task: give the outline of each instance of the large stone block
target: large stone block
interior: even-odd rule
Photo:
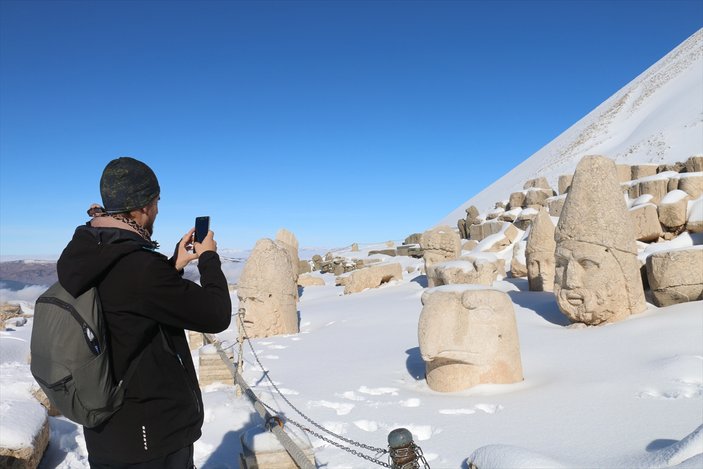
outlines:
[[[544,177],[539,177],[537,178],[531,179],[524,183],[523,189],[539,188],[544,189],[552,190],[547,179]]]
[[[432,284],[436,286],[458,284],[477,284],[489,286],[495,281],[503,278],[505,274],[505,263],[503,259],[499,259],[493,255],[484,255],[475,256],[464,256],[458,259],[443,262],[435,265],[432,271],[433,279]]]
[[[539,211],[531,208],[523,209],[520,214],[514,223],[515,227],[521,230],[526,231],[532,222],[532,221],[537,215]]]
[[[316,276],[307,274],[299,275],[298,281],[298,285],[302,287],[320,286],[324,286],[325,282],[323,278]]]
[[[632,169],[630,165],[626,164],[616,164],[617,173],[618,177],[618,181],[622,183],[627,182],[631,180],[632,173]]]
[[[615,165],[612,161],[601,156],[586,156],[578,163],[571,188],[555,231],[556,251],[556,263],[554,292],[560,309],[571,321],[593,325],[619,321],[646,308],[633,226],[620,188]]]
[[[696,173],[687,173],[681,174],[679,180],[678,189],[684,191],[688,194],[694,199],[699,197],[699,196],[703,195],[703,172]]]
[[[460,391],[480,384],[503,384],[519,382],[523,379],[518,334],[512,301],[506,293],[488,288],[471,286],[459,287],[454,285],[434,288],[426,291],[422,296],[423,307],[418,324],[418,336],[421,355],[426,365],[426,378],[429,387],[435,391],[444,392]]]
[[[486,252],[500,252],[509,246],[520,236],[520,232],[514,225],[507,222],[503,222],[503,226],[500,232],[495,234],[492,238],[496,238],[490,244],[490,246],[485,246],[482,250]],[[485,238],[481,244],[484,245],[490,242]]]
[[[398,263],[384,264],[366,267],[352,272],[347,278],[344,290],[344,294],[357,293],[369,288],[376,288],[384,284],[394,280],[402,280],[402,266]]]
[[[472,225],[470,228],[470,239],[472,240],[481,241],[487,237],[491,235],[495,234],[501,231],[503,227],[503,222],[499,221],[489,221],[476,225]]]
[[[647,179],[639,183],[639,192],[640,196],[647,194],[652,195],[651,203],[658,204],[661,199],[668,193],[668,184],[669,180],[665,178],[660,178],[658,179]]]
[[[658,252],[653,254],[647,258],[646,265],[648,281],[654,297],[654,302],[659,306],[665,306],[685,302],[703,300],[703,246],[693,246],[695,247]]]
[[[570,187],[573,179],[573,174],[568,174],[566,175],[560,175],[558,179],[558,190],[559,194],[567,194]]]
[[[660,224],[656,206],[652,204],[645,204],[632,208],[629,212],[630,217],[634,230],[634,239],[645,242],[655,241],[665,233]]]
[[[552,197],[547,200],[547,206],[550,216],[556,217],[558,218],[561,214],[564,204],[566,200],[565,194],[560,196]]]
[[[26,434],[27,440],[20,442],[6,441],[9,435],[3,437],[3,444],[0,448],[0,467],[12,469],[33,469],[37,468],[45,452],[49,442],[50,430],[48,417],[46,413],[43,414],[43,419],[36,422],[36,428],[32,428],[35,420],[26,415],[18,414],[15,408],[2,409],[2,414],[3,426],[11,422],[22,422],[22,431]],[[40,404],[37,401],[34,405],[43,410]],[[36,415],[41,415],[38,411]],[[15,406],[19,408],[22,406]]]
[[[688,173],[699,172],[703,172],[703,155],[696,155],[688,158],[685,163],[685,166]]]
[[[655,175],[657,172],[658,165],[654,164],[640,164],[636,165],[631,165],[631,180],[636,180],[638,179]]]
[[[688,213],[687,217],[686,230],[690,232],[697,233],[703,232],[703,197],[699,197],[699,198],[695,200],[688,203]]]
[[[671,230],[676,229],[685,225],[687,220],[687,208],[690,197],[683,191],[676,190],[669,193],[663,198],[658,207],[659,222],[665,227]]]
[[[242,271],[238,287],[239,309],[243,312],[248,336],[253,338],[266,337],[283,334],[293,334],[298,332],[297,293],[297,286],[291,262],[290,255],[286,249],[270,239],[262,239],[257,242],[248,259]]]
[[[518,208],[522,208],[524,206],[525,198],[525,192],[514,192],[510,194],[508,205],[510,209]]]
[[[203,333],[195,331],[187,331],[187,336],[189,347],[191,351],[197,350],[205,344],[204,335]]]
[[[222,359],[213,344],[200,348],[199,353],[198,381],[201,388],[214,383],[230,384],[234,384],[234,379],[228,367]],[[230,354],[228,358],[232,361],[233,355]]]
[[[240,437],[241,449],[239,469],[298,469],[299,467],[273,433],[261,426],[250,429],[242,433]],[[312,467],[317,467],[312,444],[305,433],[292,426],[286,426],[286,433],[309,461]]]
[[[545,206],[547,200],[554,195],[552,189],[546,189],[534,188],[527,191],[525,199],[525,207],[536,206]]]
[[[527,276],[526,255],[525,256],[526,241],[522,240],[514,244],[512,257],[511,262],[511,267],[510,271],[513,278],[525,277]]]

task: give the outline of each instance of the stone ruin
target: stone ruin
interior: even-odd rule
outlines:
[[[238,286],[239,309],[243,316],[247,335],[251,338],[267,337],[284,334],[293,334],[299,332],[297,305],[297,286],[291,259],[287,249],[269,239],[262,239],[257,242],[242,271]]]
[[[695,246],[690,248],[684,248],[668,251],[658,252],[649,256],[646,261],[646,271],[654,302],[658,306],[664,306],[691,301],[703,300],[703,246]]]
[[[424,254],[425,271],[427,274],[428,286],[433,288],[435,275],[433,273],[433,269],[435,265],[448,260],[456,259],[461,254],[461,241],[457,233],[447,226],[442,226],[423,232],[421,239],[421,244]]]
[[[620,232],[628,224],[631,228],[630,240],[639,242],[639,251],[643,250],[647,243],[657,243],[673,239],[684,233],[703,233],[703,156],[692,156],[683,163],[666,164],[608,165],[610,170],[608,196],[602,194],[604,188],[593,180],[592,198],[587,198],[582,213],[586,215],[594,208],[607,211],[610,222],[599,225],[604,237],[611,237],[611,231]],[[503,229],[503,223],[509,223],[522,230],[530,230],[527,239],[509,240],[513,247],[511,273],[514,277],[527,277],[532,290],[542,288],[549,292],[550,279],[537,277],[529,272],[527,257],[534,258],[538,251],[547,255],[552,248],[549,235],[533,228],[539,213],[543,211],[554,219],[562,217],[577,176],[569,174],[558,177],[558,196],[543,177],[526,181],[522,191],[509,194],[508,200],[496,202],[495,207],[484,216],[473,206],[467,209],[467,217],[457,222],[460,237],[480,243]],[[642,257],[636,264],[641,273],[639,277],[632,274],[632,265],[616,269],[630,272],[621,280],[633,288],[632,295],[628,294],[628,308],[633,311],[643,309],[643,301],[637,290],[651,287],[652,301],[658,305],[694,300],[699,297],[692,293],[672,294],[668,296],[664,291],[679,286],[694,289],[696,275],[703,274],[700,267],[690,270],[696,261],[695,249],[685,254],[671,254],[657,253],[654,258]],[[592,324],[616,320],[628,316],[622,312],[615,315],[608,321],[571,314],[570,320]],[[589,224],[571,209],[574,229],[580,224]],[[687,283],[674,273],[690,271],[695,272]],[[629,260],[637,251],[637,245],[630,244],[627,250]],[[615,255],[614,247],[608,246],[611,257]],[[615,214],[611,211],[613,203],[619,207]],[[623,210],[620,200],[628,202]],[[606,301],[603,297],[592,301]],[[574,296],[572,303],[580,301]],[[624,237],[619,233],[615,238]],[[614,240],[611,244],[621,244]]]
[[[369,288],[376,288],[384,284],[394,280],[402,280],[402,266],[398,263],[390,263],[371,266],[356,270],[347,275],[336,278],[337,285],[344,285],[344,294],[357,293]]]
[[[423,308],[419,319],[418,334],[421,355],[426,365],[426,378],[428,386],[435,391],[444,392],[460,391],[481,384],[507,384],[523,380],[518,333],[512,301],[506,293],[489,288],[469,285],[451,285],[428,289],[422,296]]]
[[[554,292],[560,309],[571,321],[592,325],[615,322],[642,311],[646,308],[635,240],[626,205],[617,180],[617,172],[614,162],[601,156],[586,156],[578,164],[565,205],[555,231],[556,251],[556,270]]]
[[[555,275],[555,256],[556,244],[554,240],[555,231],[555,227],[547,210],[543,207],[533,222],[531,228],[525,249],[526,265],[529,288],[532,291],[553,291]]]
[[[505,264],[503,259],[499,259],[495,256],[490,254],[484,254],[482,255],[475,255],[463,256],[456,259],[435,264],[428,275],[428,283],[435,286],[461,284],[472,284],[490,286],[494,281],[502,279],[505,273]]]

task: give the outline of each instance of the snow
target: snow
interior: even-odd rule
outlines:
[[[660,204],[673,204],[689,197],[687,193],[683,191],[677,189],[669,192],[661,199]]]

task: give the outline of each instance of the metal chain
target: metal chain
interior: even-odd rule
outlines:
[[[293,425],[304,431],[309,433],[322,440],[330,444],[351,454],[374,463],[387,468],[391,468],[393,467],[389,464],[362,453],[352,448],[349,448],[322,435],[307,427],[285,416],[285,422]],[[272,412],[277,412],[271,407],[262,401],[261,401],[264,406]],[[384,452],[388,452],[385,449]],[[330,433],[332,432],[326,431]]]
[[[388,449],[379,448],[368,445],[346,438],[331,431],[318,424],[308,417],[287,399],[269,376],[269,373],[260,361],[252,344],[250,339],[246,333],[243,319],[240,317],[241,328],[245,331],[244,336],[245,340],[248,344],[257,363],[263,372],[264,376],[275,390],[287,404],[309,423],[328,434],[347,443],[378,454],[384,454],[388,453]]]

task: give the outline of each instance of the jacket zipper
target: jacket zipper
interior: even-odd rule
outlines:
[[[187,370],[179,353],[175,352],[178,359],[183,370],[184,374],[184,378],[192,394],[196,408],[198,413],[200,413],[200,404],[196,393],[192,386],[192,385],[188,376]]]
[[[59,307],[64,310],[68,311],[71,315],[79,324],[83,332],[83,335],[90,351],[96,356],[100,354],[101,348],[97,337],[96,337],[94,332],[72,305],[57,298],[53,297],[40,297],[35,301],[38,303],[43,303],[52,304]]]

